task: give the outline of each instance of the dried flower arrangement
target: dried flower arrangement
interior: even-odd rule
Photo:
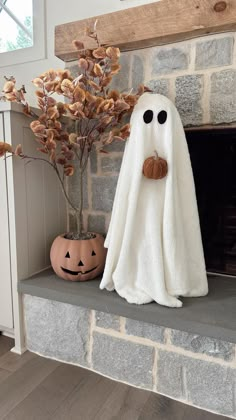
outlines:
[[[81,42],[77,41],[72,42],[78,51],[78,75],[74,78],[69,70],[48,70],[32,81],[36,88],[35,94],[37,98],[39,113],[33,111],[26,99],[24,86],[17,90],[16,81],[14,77],[6,78],[0,100],[22,103],[24,113],[33,119],[30,125],[37,143],[37,149],[45,155],[43,158],[25,155],[20,144],[13,150],[10,144],[0,142],[0,156],[7,154],[29,160],[42,160],[48,163],[56,173],[66,200],[75,213],[77,222],[77,238],[83,237],[83,219],[82,215],[83,205],[82,182],[92,148],[95,143],[100,143],[100,152],[105,152],[103,146],[115,140],[124,141],[129,135],[129,124],[125,122],[130,115],[140,95],[147,89],[140,85],[136,94],[128,93],[123,93],[108,87],[114,77],[121,69],[119,62],[120,52],[119,48],[101,46],[97,35],[95,22],[94,28],[86,28],[88,36],[94,38],[98,47],[92,50],[85,49]],[[74,163],[76,159],[79,164],[80,202],[78,208],[73,204],[66,190],[65,178],[74,174]],[[59,101],[52,96],[56,94],[61,96],[63,101]],[[70,120],[70,124],[63,122]],[[73,129],[70,128],[73,121]]]

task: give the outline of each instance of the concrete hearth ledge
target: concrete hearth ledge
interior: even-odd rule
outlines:
[[[121,298],[114,292],[101,291],[99,288],[100,279],[86,282],[68,282],[61,279],[56,276],[50,268],[36,275],[29,279],[21,281],[18,286],[19,293],[30,295],[97,310],[156,325],[200,335],[230,342],[236,344],[236,279],[220,276],[209,275],[209,293],[207,297],[197,298],[183,298],[183,308],[179,309],[166,308],[155,303],[140,306],[128,304],[125,300]]]

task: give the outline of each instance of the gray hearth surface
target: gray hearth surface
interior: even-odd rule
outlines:
[[[39,297],[108,313],[143,322],[187,332],[230,342],[236,344],[236,279],[223,276],[209,275],[209,292],[208,296],[199,298],[183,298],[183,307],[178,309],[167,308],[154,303],[143,305],[128,304],[125,300],[119,297],[116,292],[101,291],[99,288],[100,279],[84,282],[68,282],[57,277],[51,269],[49,269],[29,279],[19,282],[18,289],[20,293]]]

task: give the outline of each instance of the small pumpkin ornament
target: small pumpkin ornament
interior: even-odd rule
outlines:
[[[58,236],[54,241],[51,248],[50,256],[52,267],[56,274],[63,279],[71,281],[84,281],[93,279],[102,273],[105,264],[106,250],[104,247],[104,238],[100,235],[96,233],[92,234],[90,239],[67,239],[64,234]]]
[[[146,159],[144,162],[143,167],[143,172],[144,176],[150,179],[155,179],[155,180],[164,178],[167,175],[168,171],[168,165],[166,160],[158,156],[158,152],[154,151],[155,155]]]

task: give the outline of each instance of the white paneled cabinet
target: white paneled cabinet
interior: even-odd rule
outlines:
[[[60,233],[66,231],[66,207],[56,175],[49,165],[40,161],[33,161],[29,162],[16,157],[10,157],[6,159],[0,158],[0,286],[0,331],[14,335],[15,339],[15,351],[21,354],[24,350],[24,329],[21,302],[21,297],[17,292],[17,283],[21,280],[29,277],[46,268],[50,265],[49,252],[52,241]],[[20,143],[26,155],[43,157],[36,151],[37,144],[29,126],[31,120],[23,114],[20,105],[12,103],[0,103],[0,141],[5,141],[15,146]]]

